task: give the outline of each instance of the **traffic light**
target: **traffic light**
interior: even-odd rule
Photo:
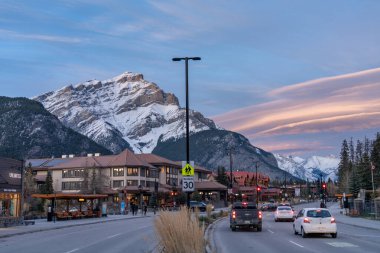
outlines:
[[[260,192],[261,191],[261,187],[257,187],[257,191]]]
[[[325,190],[326,190],[326,183],[323,183],[322,185],[322,189]]]

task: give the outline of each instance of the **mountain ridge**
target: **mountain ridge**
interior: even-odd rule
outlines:
[[[40,102],[65,125],[92,139],[99,144],[108,148],[116,154],[127,147],[137,153],[155,153],[173,160],[183,160],[185,144],[185,116],[186,110],[179,105],[178,99],[174,94],[165,92],[159,88],[157,84],[144,80],[142,74],[129,72],[125,72],[113,78],[102,81],[91,80],[75,85],[66,86],[56,91],[49,92],[33,98]],[[256,147],[252,146],[246,138],[240,134],[231,132],[218,127],[212,120],[205,117],[199,112],[189,109],[189,122],[191,149],[191,159],[195,160],[197,164],[214,170],[219,166],[229,167],[229,156],[225,148],[234,148],[234,170],[245,170],[250,171],[254,170],[254,161],[260,161],[260,171],[276,178],[280,177],[284,174],[277,166],[276,160],[272,154]]]
[[[322,179],[328,181],[330,178],[333,182],[337,180],[337,173],[340,160],[334,156],[312,156],[305,159],[295,156],[285,156],[278,154],[274,154],[275,159],[276,158],[279,168],[292,174],[292,175],[304,180],[314,181],[320,179],[322,176]]]

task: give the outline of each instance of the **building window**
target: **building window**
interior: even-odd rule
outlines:
[[[124,185],[124,180],[114,180],[113,183],[113,188],[117,188],[125,186]]]
[[[72,182],[62,182],[62,190],[80,190],[82,187],[82,182],[80,181],[74,181]]]
[[[69,169],[71,170],[66,169],[64,170],[62,170],[62,178],[80,178],[84,177],[84,169]]]
[[[136,180],[127,180],[127,186],[137,186],[138,185],[138,181]]]
[[[166,184],[169,185],[173,186],[174,185],[178,185],[178,174],[179,170],[177,168],[167,167],[166,168]]]
[[[124,168],[114,168],[113,171],[113,175],[112,173],[113,177],[125,176],[124,175]]]
[[[138,176],[138,168],[127,168],[127,176]]]
[[[140,168],[140,176],[142,177],[146,177],[146,169],[144,168]]]
[[[147,169],[146,172],[146,177],[149,178],[156,178],[158,179],[159,178],[158,174],[159,176],[159,170],[155,169]]]

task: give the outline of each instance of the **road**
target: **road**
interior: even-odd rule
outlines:
[[[273,216],[273,212],[264,212],[263,219],[263,231],[259,232],[246,230],[244,231],[239,230],[235,232],[231,231],[229,227],[229,220],[226,218],[215,224],[213,232],[213,239],[217,253],[233,253],[237,252],[241,253],[250,252],[270,253],[277,252],[290,252],[294,253],[301,252],[327,252],[331,253],[335,252],[356,253],[367,252],[365,253],[379,252],[380,244],[380,231],[352,226],[338,223],[338,238],[334,239],[327,235],[313,235],[307,238],[303,238],[299,235],[294,235],[292,227],[292,222],[274,222]],[[294,209],[299,210],[301,206],[299,206]]]
[[[51,253],[84,253],[105,252],[109,253],[126,252],[143,252],[141,253],[151,252],[157,244],[157,240],[155,234],[153,222],[154,217],[146,217],[140,218],[132,219],[74,227],[22,235],[0,239],[0,252],[3,253],[42,253],[46,252]]]

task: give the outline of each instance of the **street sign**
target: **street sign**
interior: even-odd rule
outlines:
[[[194,176],[194,162],[192,162],[194,161],[190,162],[190,164],[186,163],[187,162],[182,162],[182,176]]]
[[[185,192],[194,192],[195,190],[195,188],[194,177],[190,176],[184,176],[182,182],[183,180],[182,185],[182,191]]]

